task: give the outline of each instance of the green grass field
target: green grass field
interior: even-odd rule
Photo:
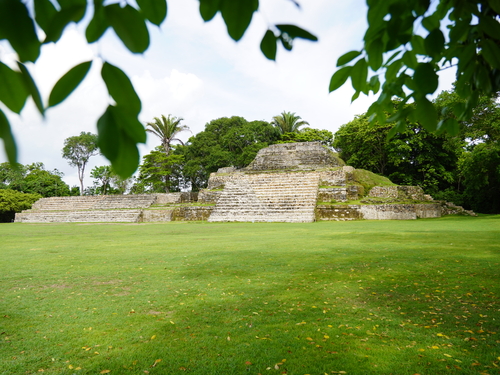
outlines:
[[[500,216],[482,216],[477,218],[451,217],[411,221],[322,222],[307,224],[261,223],[65,224],[50,225],[0,224],[0,374],[300,374],[322,375],[327,374],[500,374]]]

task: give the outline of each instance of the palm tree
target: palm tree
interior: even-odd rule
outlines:
[[[303,126],[309,125],[309,123],[305,121],[301,120],[301,116],[296,116],[295,113],[283,111],[280,116],[274,116],[271,124],[279,130],[280,134],[289,133],[298,133],[302,130],[299,129]]]
[[[155,117],[153,122],[146,123],[146,131],[154,134],[160,138],[163,147],[167,156],[170,152],[170,145],[172,141],[177,141],[184,145],[184,144],[180,139],[176,138],[177,134],[185,130],[189,131],[189,127],[187,125],[183,125],[179,124],[183,121],[183,118],[178,118],[169,114],[167,117],[161,114],[161,118]]]

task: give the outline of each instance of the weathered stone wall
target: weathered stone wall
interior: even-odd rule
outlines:
[[[168,209],[157,209],[143,210],[141,218],[142,223],[143,222],[167,222],[171,221],[172,212],[174,211],[174,208],[170,208]]]
[[[174,192],[172,193],[158,193],[154,194],[156,197],[156,204],[174,204],[185,203],[196,202],[198,198],[198,194],[189,192]]]
[[[214,172],[216,173],[211,173],[208,182],[207,190],[223,189],[227,182],[232,182],[230,181],[238,180],[243,174],[242,172],[226,173]]]
[[[346,221],[364,219],[359,209],[360,205],[318,205],[316,208],[316,221]]]
[[[201,203],[216,203],[218,200],[222,192],[222,190],[213,190],[203,189],[199,191],[198,196],[198,202]]]
[[[347,185],[349,186],[334,188],[319,188],[318,193],[318,202],[330,202],[333,200],[341,202],[345,202],[349,200],[355,200],[359,199],[359,193],[360,187],[356,185]]]
[[[441,217],[441,208],[440,204],[381,204],[379,205],[318,205],[316,209],[316,216],[317,220],[338,220],[336,221],[361,219],[374,220],[411,220],[419,218]]]
[[[276,144],[260,150],[254,160],[245,170],[250,171],[280,170],[287,169],[312,170],[335,167],[341,166],[345,164],[342,160],[338,158],[335,154],[324,147],[318,142],[304,142],[300,143],[294,143]]]
[[[215,206],[185,206],[183,207],[177,207],[173,210],[171,218],[172,221],[206,221],[209,217]]]
[[[422,201],[427,200],[422,189],[418,186],[375,186],[369,191],[368,195],[369,197],[386,198],[398,199],[403,200],[407,199],[418,200]]]

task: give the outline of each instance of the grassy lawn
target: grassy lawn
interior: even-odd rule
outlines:
[[[19,224],[0,224],[0,374],[270,374],[421,374],[500,374],[500,216],[482,216],[477,218],[450,217],[411,221],[322,222],[309,224],[254,223],[74,224],[47,225]]]

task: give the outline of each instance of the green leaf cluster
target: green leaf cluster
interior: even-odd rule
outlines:
[[[426,130],[457,134],[459,120],[469,119],[481,96],[492,96],[500,90],[500,30],[498,2],[493,0],[441,0],[435,5],[428,0],[392,0],[382,1],[368,0],[368,28],[364,36],[363,50],[347,52],[336,61],[339,68],[333,75],[330,82],[330,91],[334,91],[346,83],[349,78],[355,91],[353,101],[362,93],[380,94],[368,111],[370,121],[394,123],[393,131],[388,136],[393,136],[404,129],[407,123],[417,122]],[[440,108],[443,113],[453,111],[455,118],[443,118],[436,107],[427,97],[438,89],[439,71],[456,66],[456,94],[464,100],[460,106]],[[399,98],[404,104],[412,102],[416,105],[395,108],[392,103],[393,98]]]
[[[14,219],[15,213],[18,213],[24,210],[30,209],[33,204],[43,196],[37,194],[27,193],[23,193],[15,190],[7,189],[0,189],[0,222],[10,222]]]

